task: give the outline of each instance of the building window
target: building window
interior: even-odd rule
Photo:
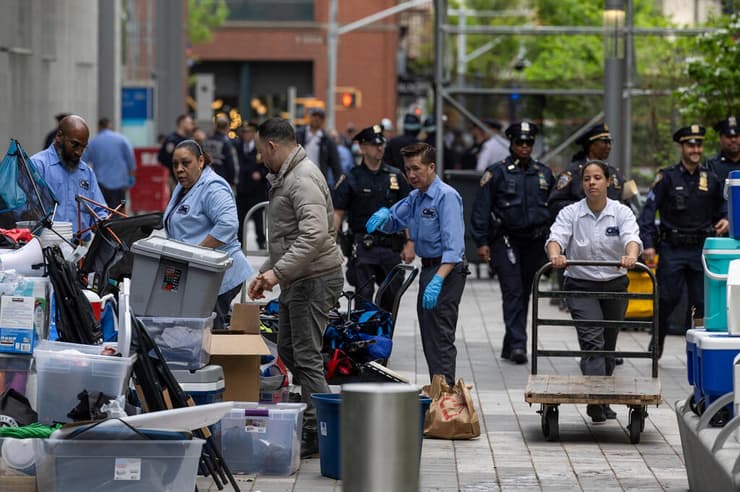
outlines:
[[[225,0],[230,12],[227,20],[236,21],[314,21],[314,0]]]

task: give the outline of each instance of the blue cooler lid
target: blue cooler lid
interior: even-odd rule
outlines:
[[[740,180],[740,170],[733,170],[729,172],[728,178],[731,179],[736,179]]]

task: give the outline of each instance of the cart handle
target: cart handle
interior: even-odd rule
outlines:
[[[727,281],[728,275],[726,274],[718,274],[711,271],[708,267],[704,253],[701,256],[702,265],[706,276],[713,280],[722,281]]]

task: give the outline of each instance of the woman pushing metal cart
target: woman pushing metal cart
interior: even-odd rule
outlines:
[[[650,328],[653,334],[657,335],[657,315],[651,320],[638,321],[546,319],[540,317],[538,306],[539,297],[554,298],[604,300],[652,299],[657,307],[657,288],[652,294],[619,292],[569,291],[539,291],[539,279],[553,267],[548,263],[537,272],[533,286],[532,345],[531,372],[525,392],[525,402],[541,404],[541,425],[544,436],[549,441],[559,440],[559,404],[585,404],[591,407],[597,405],[626,405],[630,408],[628,430],[631,443],[636,444],[640,442],[640,434],[644,429],[647,407],[661,403],[661,384],[658,378],[658,359],[656,351],[566,350],[539,349],[540,326],[571,326],[589,328],[597,325],[607,329],[631,328],[636,329]],[[624,358],[648,358],[652,360],[651,377],[602,375],[580,375],[538,374],[538,357],[579,357]],[[620,262],[569,261],[569,265],[610,267],[615,269]],[[655,286],[655,278],[650,269],[638,262],[634,268],[648,273]]]
[[[647,404],[660,402],[660,384],[657,378],[657,358],[654,352],[615,352],[619,328],[651,325],[657,330],[657,312],[652,321],[624,321],[628,298],[653,298],[657,307],[657,288],[650,294],[627,293],[628,282],[627,271],[637,267],[648,272],[654,287],[654,277],[651,270],[636,261],[643,250],[635,215],[629,208],[607,196],[607,185],[610,181],[609,167],[604,161],[588,161],[580,169],[580,178],[585,198],[565,207],[558,213],[545,245],[550,262],[538,271],[533,284],[532,374],[527,389],[527,402],[542,404],[542,425],[546,438],[553,440],[558,438],[558,403],[587,403],[586,412],[595,424],[617,418],[617,413],[609,405],[618,403],[630,405],[630,439],[636,443],[643,428]],[[563,291],[551,292],[548,297],[565,297],[572,320],[539,319],[538,298],[547,294],[540,292],[538,283],[542,274],[551,268],[565,269]],[[575,325],[580,351],[538,351],[538,325],[554,325]],[[560,356],[580,355],[581,376],[537,376],[537,359],[539,355]],[[623,357],[653,357],[652,379],[613,377],[616,359]]]

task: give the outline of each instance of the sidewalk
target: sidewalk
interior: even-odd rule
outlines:
[[[686,380],[685,347],[682,337],[668,337],[659,370],[662,387],[663,403],[658,407],[651,407],[639,445],[629,444],[627,406],[613,406],[619,418],[600,424],[592,424],[583,405],[560,405],[560,442],[547,442],[542,434],[537,406],[530,407],[523,399],[529,371],[529,365],[518,366],[500,358],[504,329],[501,311],[501,297],[498,282],[470,275],[461,304],[457,335],[457,376],[474,385],[473,392],[481,422],[481,438],[469,441],[424,440],[421,467],[421,491],[470,491],[597,490],[601,492],[629,490],[688,490],[688,485],[674,409],[675,401],[687,398],[690,389]],[[388,366],[419,385],[428,384],[429,378],[422,351],[415,311],[415,301],[418,290],[416,282],[404,296],[394,337],[394,350]],[[319,458],[303,461],[298,473],[290,477],[239,477],[241,491],[266,492],[288,491],[313,492],[341,490],[341,482],[320,476]],[[540,347],[578,350],[575,329],[568,327],[546,327],[540,331]],[[578,361],[574,358],[540,359],[540,373],[579,374]],[[648,333],[625,331],[620,334],[618,349],[645,350],[649,341]],[[618,366],[615,374],[650,376],[650,361],[646,359],[625,359],[624,365]],[[545,299],[540,304],[542,317],[567,317]],[[207,478],[199,477],[199,490],[217,490]]]

